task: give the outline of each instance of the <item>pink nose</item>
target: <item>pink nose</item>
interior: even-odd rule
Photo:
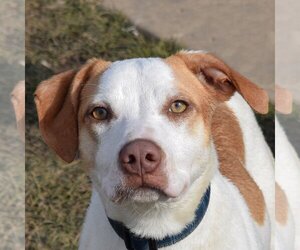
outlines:
[[[137,174],[141,176],[146,173],[150,173],[159,168],[161,162],[162,156],[162,151],[157,145],[152,142],[148,140],[140,139],[132,141],[125,145],[120,152],[119,156],[119,160],[121,168],[130,174]]]

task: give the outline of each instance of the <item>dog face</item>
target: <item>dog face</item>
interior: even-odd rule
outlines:
[[[191,181],[199,176],[204,170],[205,164],[208,160],[208,133],[205,128],[203,115],[197,101],[193,99],[194,94],[187,89],[180,89],[175,75],[170,65],[158,58],[132,59],[113,63],[96,82],[85,85],[81,93],[82,100],[79,113],[80,127],[79,132],[80,140],[80,154],[85,160],[90,162],[94,177],[109,198],[116,200],[128,197],[134,200],[145,201],[153,201],[163,197],[178,197],[189,185]]]
[[[42,135],[47,143],[66,161],[72,161],[79,149],[81,158],[90,169],[93,182],[100,194],[115,202],[125,201],[150,202],[169,200],[173,198],[177,199],[187,191],[194,181],[200,178],[208,178],[203,174],[211,166],[212,144],[210,125],[215,107],[230,98],[236,89],[255,110],[263,113],[267,111],[267,96],[265,92],[212,55],[204,53],[187,53],[183,52],[165,59],[156,58],[140,59],[132,59],[111,63],[98,60],[91,60],[78,71],[70,71],[60,74],[41,84],[36,92],[36,101]]]

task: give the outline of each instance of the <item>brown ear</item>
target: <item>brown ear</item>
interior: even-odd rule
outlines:
[[[72,70],[58,74],[40,84],[35,92],[35,101],[37,108],[40,130],[45,141],[61,158],[67,162],[70,162],[74,160],[76,156],[78,148],[78,122],[77,120],[80,95],[83,86],[91,79],[102,73],[109,66],[109,62],[96,59],[91,59],[80,69],[78,71]]]
[[[266,91],[259,87],[243,76],[237,72],[232,69],[221,60],[209,53],[201,52],[180,52],[175,55],[182,59],[188,68],[195,74],[200,78],[204,77],[207,84],[207,88],[211,90],[215,95],[218,100],[223,101],[228,100],[232,96],[235,91],[238,91],[253,109],[258,112],[264,114],[268,113],[268,103],[269,99]]]

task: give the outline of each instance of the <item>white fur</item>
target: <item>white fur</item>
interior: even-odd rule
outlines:
[[[275,227],[274,215],[275,217],[275,198],[274,179],[275,181],[274,172],[274,160],[271,152],[268,146],[265,141],[261,130],[257,123],[255,116],[248,104],[243,99],[240,94],[236,93],[235,94],[228,103],[229,107],[231,108],[238,120],[240,126],[243,132],[243,136],[245,147],[245,166],[251,176],[255,181],[263,193],[268,211],[268,215],[271,220],[273,231]],[[272,244],[274,248],[274,242],[272,238]],[[271,233],[274,235],[274,231]]]
[[[171,250],[194,249],[205,249],[224,250],[228,249],[251,250],[270,249],[270,227],[268,214],[272,213],[274,205],[272,184],[273,180],[273,160],[270,152],[251,110],[242,98],[236,94],[229,103],[240,123],[244,136],[246,152],[246,167],[265,195],[269,211],[266,211],[265,221],[263,225],[259,225],[254,221],[244,200],[236,186],[219,173],[216,151],[213,143],[205,143],[205,135],[204,126],[201,121],[194,133],[190,133],[188,124],[184,121],[177,123],[171,122],[162,112],[163,106],[168,98],[178,94],[174,83],[174,75],[170,67],[162,60],[158,58],[133,59],[115,62],[104,73],[99,80],[99,85],[94,96],[90,97],[89,103],[109,103],[116,116],[110,123],[96,124],[92,128],[97,137],[97,142],[92,142],[84,125],[80,129],[80,150],[83,161],[94,162],[94,169],[91,173],[93,184],[93,193],[91,203],[88,210],[80,242],[80,250],[126,250],[123,242],[113,231],[107,220],[107,216],[122,222],[133,232],[140,235],[159,239],[169,234],[179,233],[193,218],[193,214],[199,201],[209,184],[211,185],[211,198],[207,212],[203,220],[193,233],[181,241],[165,249]],[[126,201],[121,204],[117,204],[111,201],[115,193],[115,186],[123,184],[123,176],[118,167],[118,154],[123,145],[137,138],[144,138],[155,141],[166,154],[166,163],[165,170],[168,177],[168,185],[165,191],[176,197],[161,201],[159,196],[149,193],[150,202],[142,202]]]

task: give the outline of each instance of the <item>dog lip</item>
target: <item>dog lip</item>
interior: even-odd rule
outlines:
[[[168,198],[175,198],[178,196],[176,195],[175,195],[170,192],[168,192],[168,190],[160,188],[159,186],[151,185],[145,183],[141,183],[143,184],[135,188],[135,190],[150,190],[158,192],[159,194]]]
[[[158,187],[149,185],[145,185],[144,183],[139,187],[136,189],[140,189],[151,190],[156,191],[164,195],[167,195],[163,190]]]
[[[171,198],[175,198],[178,196],[175,196],[171,193],[167,192],[163,189],[159,187],[154,185],[150,185],[145,183],[140,183],[142,184],[134,187],[127,186],[123,186],[123,188],[119,188],[118,190],[119,194],[116,196],[115,196],[113,200],[117,202],[117,201],[122,200],[130,200],[135,193],[144,192],[145,196],[146,198],[148,194],[147,193],[148,191],[157,193],[159,197],[162,197],[159,199],[165,200]]]

